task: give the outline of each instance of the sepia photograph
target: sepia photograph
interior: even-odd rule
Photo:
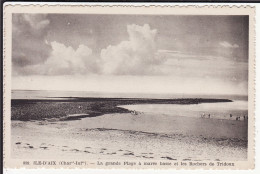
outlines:
[[[112,166],[136,166],[140,160],[147,166],[157,165],[175,167],[173,162],[187,162],[189,167],[196,166],[203,167],[208,166],[208,162],[214,162],[215,167],[232,167],[237,162],[248,162],[249,156],[249,120],[254,119],[249,102],[250,77],[249,50],[250,15],[231,15],[133,14],[77,13],[74,9],[74,13],[26,13],[20,12],[11,14],[10,101],[10,158],[23,161],[23,165],[42,165],[46,159],[64,159],[58,165],[79,165]],[[76,163],[80,160],[81,164]]]

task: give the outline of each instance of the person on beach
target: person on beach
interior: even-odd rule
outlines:
[[[134,110],[130,112],[132,113],[130,114],[134,115],[138,115],[138,112]]]
[[[208,118],[210,118],[210,114],[208,114]]]
[[[232,114],[230,114],[230,118],[232,118]]]
[[[205,114],[204,112],[201,116],[201,118],[205,118]]]

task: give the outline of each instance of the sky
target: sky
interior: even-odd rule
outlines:
[[[194,16],[164,15],[102,15],[80,14],[13,14],[12,25],[12,89],[43,90],[60,90],[135,93],[174,93],[197,94],[232,94],[247,95],[248,88],[248,16]]]

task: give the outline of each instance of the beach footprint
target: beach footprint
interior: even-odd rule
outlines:
[[[71,151],[79,152],[81,150],[75,149],[71,149]]]
[[[141,157],[148,159],[153,159],[155,157],[143,156]]]
[[[47,150],[49,148],[45,146],[40,146],[41,149]]]
[[[90,151],[85,150],[82,152],[88,153],[92,153]]]
[[[27,148],[33,149],[35,147],[28,143],[22,143],[25,145],[22,147]],[[21,144],[21,143],[20,142],[20,144]]]
[[[162,158],[170,160],[178,160],[167,156],[164,157],[160,157]]]
[[[132,152],[127,152],[129,153],[125,153],[122,155],[127,156],[134,156],[134,153]]]

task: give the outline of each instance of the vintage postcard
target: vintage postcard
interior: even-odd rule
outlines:
[[[251,6],[148,6],[48,5],[5,5],[4,10],[4,167],[9,168],[52,168],[149,169],[254,169],[254,69],[255,49],[254,42],[255,32],[254,25],[255,9]]]

